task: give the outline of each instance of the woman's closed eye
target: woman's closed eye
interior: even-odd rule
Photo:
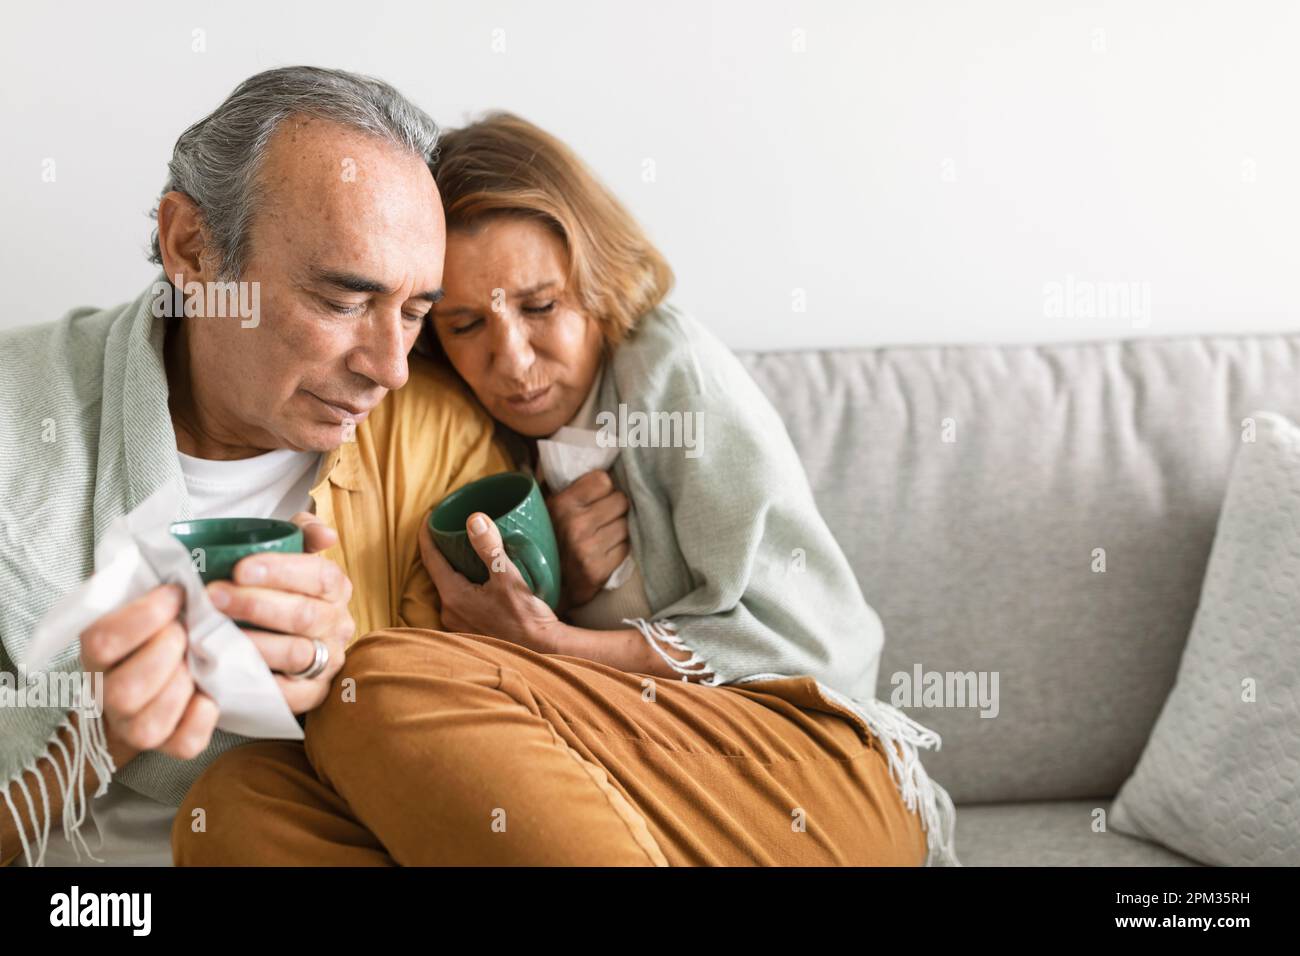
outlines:
[[[521,311],[528,315],[541,316],[552,313],[558,302],[554,300],[543,305],[521,307]],[[457,326],[452,326],[449,330],[452,335],[462,335],[474,330],[482,324],[483,318],[477,318]]]
[[[482,324],[483,319],[479,318],[459,326],[453,326],[449,329],[453,335],[463,335]]]

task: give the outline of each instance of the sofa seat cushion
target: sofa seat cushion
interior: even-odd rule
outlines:
[[[1196,862],[1153,843],[1123,834],[1111,828],[1101,834],[1091,830],[1094,811],[1099,807],[1109,811],[1111,799],[958,805],[955,842],[957,856],[964,866],[1200,866]]]

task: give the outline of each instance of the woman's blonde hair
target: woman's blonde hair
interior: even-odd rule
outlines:
[[[564,240],[569,256],[568,290],[574,295],[580,308],[599,324],[608,347],[616,346],[631,332],[641,317],[661,303],[674,282],[672,270],[629,212],[567,145],[537,126],[507,111],[492,111],[468,126],[443,132],[430,165],[443,201],[448,230],[474,227],[484,219],[502,214],[538,218]]]

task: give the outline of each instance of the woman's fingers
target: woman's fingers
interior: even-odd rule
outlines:
[[[447,594],[470,583],[446,560],[433,541],[431,532],[426,521],[421,523],[418,539],[422,562],[434,583],[435,588],[445,602]]]
[[[563,522],[583,511],[615,490],[612,479],[607,471],[596,470],[583,475],[561,491],[554,493],[547,502],[548,508],[554,520]]]
[[[491,585],[494,581],[503,580],[498,576],[503,575],[506,582],[516,582],[521,586],[526,586],[520,571],[506,553],[499,528],[485,513],[477,512],[469,516],[466,527],[469,540],[476,553],[490,572],[487,584]]]
[[[588,529],[597,530],[617,520],[629,511],[629,502],[627,496],[620,491],[615,490],[604,497],[591,504],[587,510],[585,517]]]
[[[611,476],[607,470],[593,470],[575,480],[566,490],[578,505],[589,506],[602,498],[606,497],[615,487]]]
[[[629,541],[629,531],[627,521],[617,519],[600,528],[586,539],[587,548],[591,554],[603,559],[612,550]]]
[[[610,572],[611,576],[630,554],[630,543],[625,540],[608,553],[608,559],[612,565],[612,569]]]
[[[575,495],[551,505],[551,518],[563,549],[574,550],[589,547],[591,538],[609,525],[617,525],[626,536],[626,515],[630,508],[630,503],[626,495],[614,487],[606,472],[591,472],[578,481],[586,482]],[[614,543],[607,541],[602,550],[608,550]],[[579,486],[576,481],[562,495]]]

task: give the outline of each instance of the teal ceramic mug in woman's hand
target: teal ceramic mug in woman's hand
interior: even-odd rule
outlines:
[[[488,571],[469,540],[465,524],[474,512],[483,512],[493,519],[500,532],[505,552],[518,569],[532,593],[554,610],[559,604],[561,583],[558,547],[548,511],[537,483],[530,475],[520,472],[508,472],[482,478],[462,487],[445,498],[431,513],[428,522],[434,543],[452,566],[474,583],[482,584],[488,580]]]

